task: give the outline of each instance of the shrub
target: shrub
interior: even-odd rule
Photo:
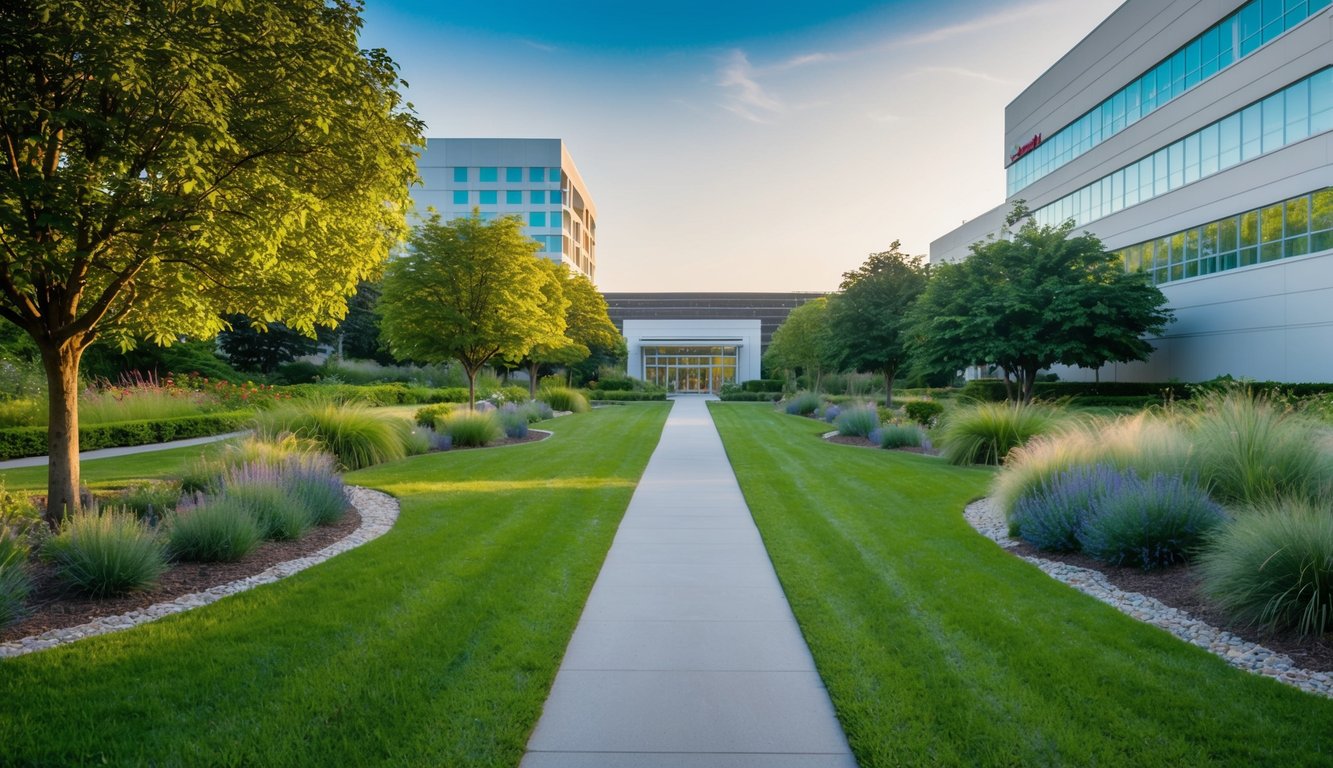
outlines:
[[[519,409],[529,423],[535,423],[552,418],[554,414],[553,410],[550,405],[538,400],[531,400],[519,407]]]
[[[492,393],[489,399],[496,404],[516,403],[526,402],[529,398],[529,391],[526,387],[510,386],[504,386]]]
[[[842,412],[841,406],[834,404],[830,404],[823,409],[822,417],[825,422],[832,423],[837,419]]]
[[[724,392],[719,396],[721,401],[734,402],[776,402],[781,400],[781,392],[761,392],[739,391],[737,392]]]
[[[341,520],[347,511],[348,505],[343,480],[337,473],[332,459],[326,454],[308,454],[291,458],[282,468],[281,477],[282,484],[289,496],[300,501],[313,525],[328,525]]]
[[[1126,472],[1119,487],[1105,494],[1083,519],[1078,530],[1078,538],[1083,550],[1092,557],[1112,565],[1138,565],[1146,570],[1183,561],[1201,546],[1206,536],[1226,519],[1223,511],[1197,483],[1175,476],[1156,474],[1145,480]]]
[[[280,472],[275,468],[259,464],[250,464],[230,470],[225,479],[221,497],[244,508],[255,521],[262,536],[267,539],[278,540],[297,540],[306,533],[313,523],[311,513],[302,500],[296,499],[288,492]]]
[[[44,526],[44,522],[40,511],[28,496],[22,493],[7,491],[0,481],[0,531],[7,529],[16,535],[25,536],[30,532]]]
[[[1080,465],[1065,470],[1046,482],[1035,492],[1024,496],[1017,503],[1008,518],[1011,535],[1017,535],[1040,549],[1052,551],[1076,551],[1080,545],[1078,534],[1083,521],[1094,507],[1109,493],[1116,493],[1123,483],[1125,475],[1106,465]]]
[[[184,417],[151,421],[127,421],[103,424],[80,425],[79,436],[81,450],[92,450],[102,448],[132,446],[227,433],[238,429],[254,415],[251,411],[212,413]],[[45,427],[17,427],[0,430],[0,460],[45,454],[47,450],[47,431]]]
[[[181,496],[181,485],[176,482],[145,482],[128,487],[115,501],[115,505],[133,513],[153,525],[176,508]]]
[[[553,387],[539,390],[538,399],[548,404],[556,411],[567,411],[575,413],[587,412],[590,408],[587,400],[581,393],[576,390],[564,387]]]
[[[325,401],[307,401],[284,406],[260,414],[256,419],[257,433],[264,437],[277,437],[289,433],[316,441],[325,450],[333,454],[344,469],[354,470],[389,461],[399,460],[406,456],[405,438],[407,430],[402,418],[373,412],[363,405],[350,403],[340,405]]]
[[[815,413],[821,404],[820,398],[817,394],[810,392],[798,392],[791,397],[784,406],[786,413],[794,415],[809,416]]]
[[[224,497],[202,498],[182,504],[169,520],[167,527],[168,548],[172,556],[180,560],[202,562],[232,562],[242,558],[254,550],[261,538],[261,531],[258,523],[247,507],[236,498]]]
[[[839,413],[833,422],[840,435],[866,437],[880,426],[878,410],[872,405],[849,406]]]
[[[592,400],[602,402],[635,402],[656,401],[660,402],[666,400],[666,390],[637,391],[617,390],[604,391],[598,390],[586,392],[585,396]]]
[[[500,408],[498,415],[502,428],[507,437],[513,439],[520,439],[526,437],[528,433],[528,417],[512,403],[507,403]]]
[[[165,549],[146,524],[132,514],[107,510],[98,510],[94,507],[67,519],[56,535],[48,539],[43,552],[53,563],[60,579],[75,589],[95,597],[111,596],[146,588],[153,584],[166,568]]]
[[[22,535],[0,526],[0,629],[21,617],[24,611],[24,604],[33,587],[27,569],[28,550]]]
[[[782,379],[757,379],[744,381],[741,385],[745,392],[754,393],[780,393],[784,390],[785,381]]]
[[[943,406],[939,403],[932,400],[907,401],[904,406],[904,411],[909,418],[922,425],[929,425],[944,412]]]
[[[26,399],[0,400],[0,427],[8,428],[13,427],[26,427],[43,426],[46,420],[44,416],[47,409],[47,403],[43,400],[30,398]]]
[[[1209,394],[1196,399],[1198,409],[1193,418],[1200,477],[1217,499],[1226,503],[1257,504],[1289,497],[1313,500],[1333,494],[1333,454],[1323,444],[1322,426],[1298,414],[1281,412],[1266,399],[1241,392],[1233,391],[1225,394]]]
[[[909,425],[893,424],[887,424],[879,430],[879,440],[877,441],[881,448],[892,449],[907,447],[922,447],[925,436],[920,427],[914,424]]]
[[[481,447],[500,439],[505,434],[497,413],[466,410],[461,410],[448,415],[440,427],[450,439],[453,447]]]
[[[953,464],[1001,464],[1012,449],[1022,445],[1038,435],[1051,431],[1057,423],[1056,413],[1047,406],[1034,404],[980,403],[955,411],[944,423],[940,436],[941,447],[944,457]]]
[[[1333,616],[1333,510],[1300,500],[1263,504],[1225,526],[1211,539],[1199,558],[1203,593],[1237,619],[1273,629],[1294,629],[1302,635],[1321,635],[1330,629]]]
[[[414,417],[416,424],[434,429],[438,428],[438,422],[454,410],[457,406],[452,403],[441,403],[430,405],[420,408],[415,412]]]

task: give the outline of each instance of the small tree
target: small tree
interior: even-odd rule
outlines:
[[[844,274],[840,293],[831,303],[830,315],[833,338],[843,367],[865,372],[879,373],[885,378],[885,407],[892,407],[892,396],[895,379],[909,358],[907,312],[925,288],[930,270],[921,256],[909,256],[900,252],[900,241],[893,241],[888,251],[872,254],[859,269]]]
[[[210,338],[223,328],[222,314],[239,313],[313,334],[315,323],[337,324],[358,281],[375,273],[403,233],[408,184],[416,178],[413,146],[421,144],[421,124],[401,102],[396,66],[383,52],[360,50],[360,4],[351,0],[291,0],[69,3],[52,0],[8,0],[0,5],[0,315],[31,336],[39,350],[48,384],[48,521],[78,507],[78,393],[81,355],[101,336],[131,347],[141,338],[167,345],[181,336]]]
[[[1010,400],[1030,401],[1037,372],[1056,363],[1097,368],[1111,361],[1145,360],[1154,348],[1142,337],[1161,333],[1172,318],[1163,295],[1140,274],[1127,273],[1118,258],[1105,250],[1099,239],[1088,233],[1072,237],[1073,221],[1057,227],[1039,226],[1029,219],[1010,238],[990,240],[972,245],[972,254],[961,263],[940,267],[913,314],[914,338],[923,357],[960,366],[990,362],[1002,368]]]
[[[605,299],[585,275],[572,272],[562,265],[550,261],[562,283],[564,299],[569,303],[565,315],[565,333],[555,344],[538,344],[530,351],[526,361],[530,377],[530,393],[535,398],[540,366],[546,364],[571,366],[590,358],[593,349],[613,348],[621,336],[610,319]]]
[[[800,369],[810,378],[812,390],[820,391],[822,375],[825,369],[833,365],[836,353],[832,346],[829,310],[829,300],[825,297],[819,297],[795,308],[775,331],[765,356],[767,363],[771,366],[789,371]]]
[[[388,263],[378,307],[382,314],[381,332],[396,357],[434,363],[458,359],[468,378],[470,405],[475,405],[476,373],[494,358],[522,359],[534,346],[553,343],[564,334],[566,303],[550,270],[535,255],[539,245],[522,233],[519,219],[507,216],[485,223],[475,211],[472,216],[443,224],[436,213],[410,237],[408,252]]]

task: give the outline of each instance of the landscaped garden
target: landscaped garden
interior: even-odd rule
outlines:
[[[719,404],[711,408],[743,491],[860,764],[1054,765],[1123,764],[1146,765],[1325,765],[1333,758],[1333,702],[1233,668],[1219,658],[1069,589],[977,534],[961,518],[964,504],[986,495],[996,476],[992,469],[953,466],[937,458],[894,452],[853,450],[817,439],[829,426],[761,405]]]

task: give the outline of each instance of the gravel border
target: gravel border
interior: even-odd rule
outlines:
[[[1214,653],[1236,668],[1277,680],[1312,694],[1333,698],[1333,675],[1299,668],[1290,658],[1194,618],[1187,612],[1166,605],[1152,597],[1119,589],[1101,572],[1041,558],[1023,556],[1024,560],[1034,565],[1053,578],[1101,601],[1134,618],[1167,631],[1184,641]],[[963,514],[965,520],[981,534],[1004,548],[1014,547],[1017,542],[1009,537],[1007,523],[990,498],[968,504]]]
[[[399,504],[392,496],[363,487],[349,486],[345,489],[349,500],[361,515],[361,526],[342,539],[310,555],[280,563],[254,575],[127,613],[99,618],[81,625],[53,630],[0,645],[0,659],[14,657],[70,643],[85,638],[124,630],[167,616],[210,604],[223,598],[261,585],[275,582],[377,538],[392,528],[398,516]]]

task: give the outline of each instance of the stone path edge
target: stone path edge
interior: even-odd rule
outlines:
[[[1333,698],[1333,674],[1298,668],[1291,658],[1194,618],[1187,612],[1167,605],[1151,597],[1118,589],[1102,572],[1040,558],[1023,556],[1022,559],[1034,565],[1051,577],[1117,609],[1128,616],[1166,631],[1186,642],[1213,653],[1234,667],[1273,679],[1312,694]],[[982,535],[1006,549],[1017,544],[1009,535],[1006,521],[990,499],[982,499],[967,505],[963,514],[965,521]]]
[[[396,499],[385,493],[358,486],[347,486],[346,491],[349,500],[361,515],[361,525],[347,536],[310,555],[276,564],[257,574],[128,613],[98,618],[78,626],[50,630],[44,633],[0,644],[0,659],[15,657],[71,643],[81,639],[129,629],[164,617],[207,605],[226,597],[266,584],[273,583],[366,543],[388,532],[394,525],[399,513],[399,505]]]

